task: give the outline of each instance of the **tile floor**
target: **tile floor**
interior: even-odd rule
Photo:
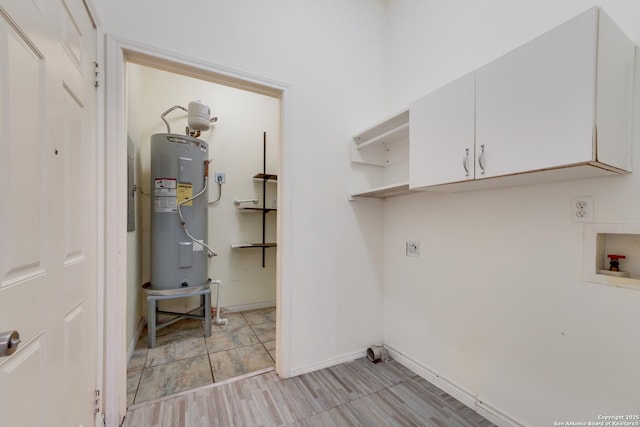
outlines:
[[[155,399],[186,390],[203,386],[274,366],[275,354],[275,307],[233,313],[223,313],[221,317],[228,319],[228,324],[223,326],[212,325],[212,336],[205,339],[201,320],[193,319],[184,319],[157,331],[155,348],[149,349],[147,345],[147,333],[145,329],[129,362],[127,382],[127,406]]]

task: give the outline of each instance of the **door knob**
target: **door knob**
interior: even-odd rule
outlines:
[[[0,357],[9,356],[13,354],[16,350],[21,341],[19,333],[16,331],[8,331],[0,333]]]

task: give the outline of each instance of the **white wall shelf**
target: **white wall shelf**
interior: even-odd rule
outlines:
[[[409,115],[409,110],[406,109],[378,123],[354,136],[351,146],[351,161],[355,163],[359,163],[377,166],[386,167],[398,163],[408,161]]]
[[[374,187],[366,188],[352,193],[350,197],[371,197],[382,198],[400,195],[408,193],[409,155],[409,110],[405,109],[359,133],[354,136],[350,147],[351,157],[351,162],[375,167],[367,171],[371,181],[381,183]]]
[[[351,194],[351,198],[363,197],[368,198],[384,198],[404,195],[413,192],[409,188],[409,182],[404,182],[402,183],[396,184],[375,188],[370,189],[366,191]]]

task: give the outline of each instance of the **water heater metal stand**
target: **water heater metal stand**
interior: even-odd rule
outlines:
[[[189,318],[202,319],[204,323],[204,329],[205,337],[211,337],[211,291],[210,284],[206,284],[201,286],[168,290],[156,290],[143,286],[146,295],[147,303],[148,348],[154,348],[156,345],[156,332],[157,330],[170,325],[184,318]],[[159,310],[157,307],[157,301],[188,297],[201,296],[201,305],[198,307],[185,313],[181,313]],[[160,323],[156,323],[158,314],[162,314],[174,316],[171,320]],[[193,314],[203,309],[203,314]]]

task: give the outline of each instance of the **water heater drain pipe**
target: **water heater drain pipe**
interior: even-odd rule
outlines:
[[[210,282],[217,285],[216,309],[216,313],[215,317],[213,321],[213,324],[217,326],[225,325],[228,323],[228,319],[224,318],[224,319],[220,317],[220,296],[221,280],[214,280]]]

